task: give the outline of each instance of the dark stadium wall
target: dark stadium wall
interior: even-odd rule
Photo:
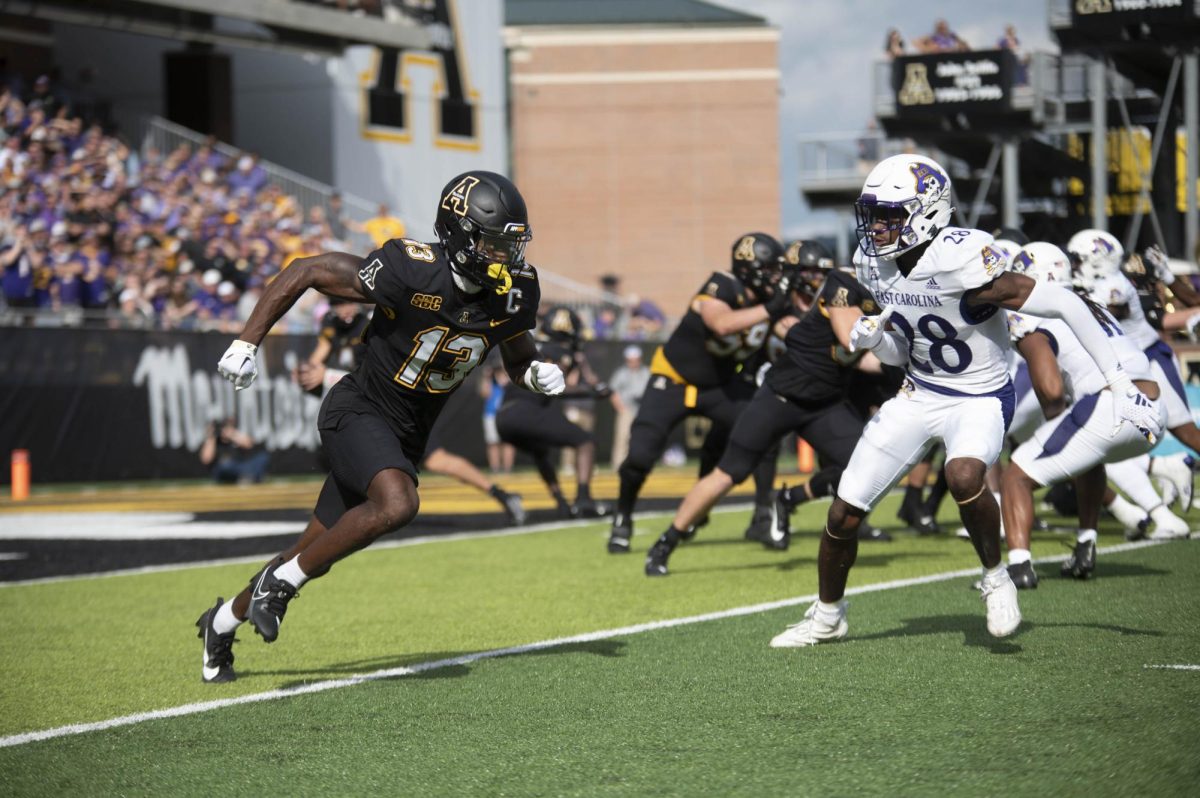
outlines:
[[[319,474],[316,423],[320,400],[303,392],[289,377],[292,367],[311,352],[315,338],[302,335],[269,336],[260,352],[260,375],[252,387],[239,393],[217,375],[215,365],[228,343],[228,335],[174,332],[10,328],[4,331],[4,346],[0,348],[0,455],[16,449],[29,449],[34,483],[202,477],[208,472],[197,457],[209,423],[234,414],[240,427],[271,452],[270,474]],[[479,368],[448,403],[435,433],[443,445],[481,465],[485,462],[481,420],[482,400],[476,387],[483,370]],[[586,353],[596,372],[606,378],[621,362],[622,341],[589,342]],[[607,459],[612,437],[612,407],[605,400],[594,402],[599,462]]]

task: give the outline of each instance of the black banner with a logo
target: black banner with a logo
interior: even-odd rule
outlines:
[[[897,116],[929,115],[959,112],[1003,112],[1011,109],[1014,80],[1019,66],[1010,50],[989,50],[983,51],[941,53],[898,57],[892,64]]]
[[[1156,26],[1178,24],[1196,20],[1198,13],[1194,0],[1071,0],[1071,24],[1073,28],[1091,33],[1119,33],[1128,25],[1152,25]]]
[[[251,388],[238,392],[217,374],[215,365],[230,341],[230,335],[200,333],[7,328],[0,332],[0,484],[9,482],[8,455],[14,449],[29,450],[34,483],[204,477],[209,469],[199,461],[199,451],[212,422],[231,416],[270,456],[269,474],[321,474],[318,458],[319,437],[315,423],[321,400],[303,391],[291,378],[292,369],[314,350],[315,336],[269,335],[259,353],[259,377]],[[434,435],[443,446],[483,465],[481,368],[476,370],[445,407]],[[596,372],[606,378],[620,362],[621,342],[589,342],[586,353]],[[613,413],[607,401],[584,402],[595,407],[597,449],[601,458],[608,455]],[[646,362],[653,347],[646,345]],[[498,352],[488,362],[498,363]]]

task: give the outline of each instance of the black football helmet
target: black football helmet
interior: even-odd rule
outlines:
[[[515,185],[504,176],[489,171],[472,171],[456,176],[443,188],[433,228],[446,250],[452,268],[466,279],[503,295],[511,288],[512,280],[509,269],[523,264],[526,245],[532,237],[526,205]]]
[[[801,292],[811,296],[815,294],[826,277],[828,272],[835,268],[835,259],[826,247],[816,240],[798,240],[790,243],[786,249],[784,270],[790,275],[790,283],[792,290]]]
[[[759,231],[741,235],[734,243],[732,250],[731,271],[744,285],[750,287],[760,301],[765,301],[773,296],[775,288],[782,274],[784,259],[784,250],[782,244],[771,235]]]
[[[540,327],[540,339],[547,341],[556,341],[574,349],[578,349],[585,334],[583,323],[578,314],[569,307],[562,305],[556,305],[550,307],[542,317]]]

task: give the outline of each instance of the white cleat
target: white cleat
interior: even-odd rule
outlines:
[[[1123,501],[1115,501],[1106,508],[1123,527],[1127,539],[1135,539],[1142,536],[1144,526],[1147,520],[1145,512],[1131,503]]]
[[[1162,487],[1163,503],[1169,506],[1177,499],[1181,513],[1187,513],[1191,506],[1193,497],[1193,471],[1183,462],[1184,454],[1152,458],[1149,472]]]
[[[832,621],[818,617],[818,603],[814,602],[806,612],[803,620],[790,626],[783,632],[773,638],[770,645],[775,648],[806,647],[820,643],[844,638],[848,632],[847,613],[848,602],[842,600],[837,603],[838,613]]]
[[[1156,508],[1150,514],[1151,519],[1154,523],[1154,531],[1147,536],[1149,540],[1170,540],[1187,538],[1190,534],[1190,529],[1186,521],[1172,513],[1164,504]]]
[[[1020,625],[1021,615],[1018,603],[1018,591],[1009,574],[1007,568],[1001,568],[998,574],[991,576],[985,573],[980,586],[981,596],[987,607],[987,627],[990,634],[999,638],[1006,637],[1014,633]]]

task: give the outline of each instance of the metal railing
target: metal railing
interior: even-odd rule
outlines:
[[[341,195],[343,209],[348,219],[360,223],[376,215],[378,204],[346,192],[269,161],[260,160],[259,164],[265,171],[270,182],[278,186],[284,193],[295,197],[300,206],[306,210],[318,205],[329,211],[330,197],[337,192]],[[152,117],[144,120],[140,131],[141,151],[144,158],[152,148],[165,156],[180,146],[186,144],[194,149],[209,142],[207,136],[159,117]],[[347,235],[349,244],[357,251],[368,252],[374,248],[366,234],[351,232]],[[242,150],[223,142],[212,144],[215,151],[235,161],[243,154]]]
[[[962,176],[967,170],[965,163],[947,156],[938,149],[920,146],[912,140],[887,138],[881,132],[868,130],[860,132],[843,131],[805,135],[798,138],[799,154],[798,178],[802,190],[819,190],[825,188],[839,188],[851,183],[856,189],[868,173],[878,162],[890,156],[905,153],[923,154],[936,160],[951,171],[952,176]]]

